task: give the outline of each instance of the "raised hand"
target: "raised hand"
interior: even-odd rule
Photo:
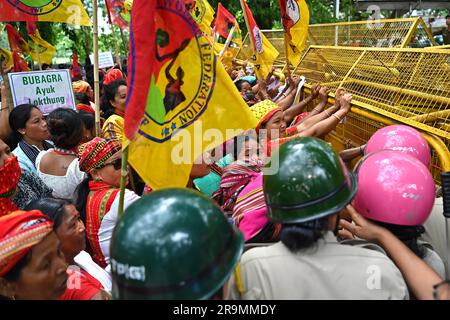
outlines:
[[[319,83],[314,84],[311,88],[311,95],[314,97],[312,98],[317,98],[319,94],[320,90],[321,87]]]
[[[326,103],[328,99],[328,95],[330,91],[330,89],[328,87],[324,86],[325,87],[321,87],[319,91],[319,102],[322,103]]]
[[[385,229],[370,222],[366,219],[360,214],[349,204],[346,209],[353,223],[349,222],[345,220],[341,219],[339,223],[342,228],[339,232],[339,237],[345,239],[351,239],[355,237],[355,236],[359,238],[364,239],[368,241],[377,242],[382,235]]]
[[[339,102],[340,100],[340,105],[342,110],[346,110],[348,113],[351,109],[352,94],[346,93],[344,95],[340,97]]]

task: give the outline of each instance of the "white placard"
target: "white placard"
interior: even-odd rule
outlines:
[[[8,73],[14,106],[30,103],[38,106],[42,113],[46,115],[57,108],[68,108],[75,109],[75,102],[69,70],[48,70],[44,71]]]
[[[112,67],[114,66],[114,62],[111,50],[107,52],[100,52],[99,55],[99,69],[107,68]],[[90,55],[90,59],[93,64],[94,59],[93,55]]]

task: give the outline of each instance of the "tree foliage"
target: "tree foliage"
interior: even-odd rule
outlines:
[[[76,27],[59,23],[38,22],[37,26],[43,38],[57,48],[57,58],[65,58],[68,62],[73,51],[76,52],[81,62],[92,52],[93,34],[92,27]],[[356,12],[354,4],[354,0],[340,0],[340,15],[337,20],[334,16],[334,0],[306,0],[308,4],[310,12],[310,22],[311,24],[341,21],[351,21],[367,19],[369,13],[363,12]],[[112,34],[107,15],[106,10],[105,0],[98,0],[98,6],[103,15],[99,19],[99,51],[110,51],[115,52],[116,43],[122,57],[127,56],[128,46],[128,34],[125,30],[123,39],[118,27],[114,27],[116,34],[116,39]],[[256,21],[261,29],[281,29],[281,15],[279,7],[278,0],[247,0],[248,5],[252,11]],[[208,0],[216,11],[220,1],[237,19],[243,32],[246,33],[246,28],[242,9],[240,5],[240,0]],[[12,23],[19,31],[19,33],[26,37],[26,24],[21,22],[19,23]],[[92,4],[92,0],[82,0],[89,15],[91,18],[93,13]],[[391,12],[382,12],[383,16],[388,17],[393,14]],[[5,43],[5,35],[0,40],[0,44]]]

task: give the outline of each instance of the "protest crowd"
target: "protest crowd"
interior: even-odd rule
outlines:
[[[392,124],[376,131],[365,144],[338,151],[326,137],[344,124],[352,111],[355,95],[344,86],[334,89],[293,72],[289,65],[282,70],[274,66],[276,50],[259,30],[246,1],[240,1],[255,54],[250,60],[228,59],[229,48],[243,46],[235,17],[220,4],[214,19],[205,26],[198,19],[198,3],[206,4],[206,14],[213,10],[207,2],[136,0],[123,1],[131,13],[129,58],[118,58],[112,65],[102,68],[88,58],[83,66],[74,52],[71,64],[59,66],[46,59],[33,66],[25,59],[24,39],[10,24],[5,28],[10,44],[10,63],[3,58],[0,118],[0,300],[212,299],[251,300],[369,300],[450,299],[447,259],[448,237],[434,225],[444,225],[442,188],[431,175],[432,148],[419,130],[405,124]],[[309,14],[304,0],[280,1],[284,29],[291,39],[290,58],[300,60],[306,42]],[[30,36],[43,41],[31,20],[8,20],[7,11],[17,9],[9,2],[0,7],[0,21],[27,21]],[[293,20],[288,9],[295,5],[305,20]],[[205,138],[207,130],[216,130],[218,138]],[[196,126],[203,125],[203,136],[196,136]],[[228,136],[229,129],[240,130]],[[79,0],[62,0],[77,4]]]

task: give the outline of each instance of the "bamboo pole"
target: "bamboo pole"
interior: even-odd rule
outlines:
[[[118,45],[117,38],[114,26],[112,23],[111,26],[113,37],[114,44],[115,50],[116,62],[119,66],[120,70],[122,70],[122,65],[120,56],[119,51]]]
[[[94,75],[94,80],[95,102],[95,120],[96,136],[101,136],[100,119],[100,96],[99,73],[99,67],[98,44],[98,4],[97,0],[93,0],[93,41],[94,71],[93,69]]]
[[[128,44],[126,40],[126,38],[124,34],[122,29],[120,28],[119,28],[122,40],[123,48],[124,52],[127,52]]]
[[[39,53],[37,48],[35,46],[35,50],[37,57],[39,69],[40,70],[42,71],[42,66]]]
[[[289,36],[287,32],[285,30],[284,39],[285,51],[285,55],[287,71],[288,78],[291,78],[290,62],[289,59],[289,47],[288,49],[289,43],[288,45],[289,40]]]
[[[236,27],[234,24],[230,31],[226,41],[224,45],[224,47],[221,52],[220,51],[219,57],[222,58],[230,44],[235,31]]]
[[[248,32],[248,36],[251,37],[251,35],[252,29],[251,31],[248,19],[245,8],[244,1],[246,0],[240,0],[240,4],[243,11],[243,14],[244,18],[247,28]],[[250,38],[250,40],[254,54],[255,54],[255,49],[253,45],[253,40],[252,42]]]
[[[0,59],[0,70],[3,81],[3,83],[5,86],[7,96],[5,98],[8,104],[9,111],[12,111],[13,109],[12,94],[9,81],[8,75],[6,71],[8,71],[3,68],[4,59]]]

